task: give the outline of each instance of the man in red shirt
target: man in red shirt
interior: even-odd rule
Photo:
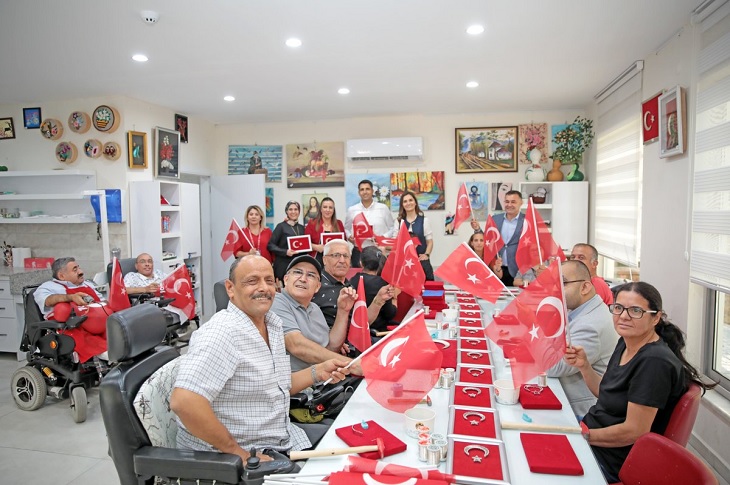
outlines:
[[[613,294],[605,281],[602,277],[597,276],[598,257],[598,253],[595,247],[586,243],[577,243],[572,249],[569,259],[583,262],[589,269],[591,276],[591,281],[597,293],[608,306],[614,302]]]

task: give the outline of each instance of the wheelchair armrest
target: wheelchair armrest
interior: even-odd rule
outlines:
[[[290,396],[290,408],[293,409],[297,408],[301,408],[305,406],[308,400],[307,394],[301,392],[291,395]]]
[[[233,454],[227,454],[214,452],[185,450],[147,446],[139,449],[134,454],[133,460],[135,472],[139,475],[177,478],[191,480],[204,480],[220,482],[228,484],[238,484],[241,480],[243,469],[243,463],[241,457]]]
[[[88,317],[85,315],[83,316],[75,316],[69,317],[65,323],[66,328],[72,329],[76,328],[84,322]]]

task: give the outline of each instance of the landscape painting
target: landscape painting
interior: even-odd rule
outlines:
[[[444,177],[445,172],[441,171],[433,172],[429,171],[421,172],[407,172],[391,173],[390,178],[390,191],[391,207],[393,211],[398,211],[400,207],[400,197],[406,191],[410,191],[416,194],[416,198],[420,209],[424,211],[431,210],[445,210]]]
[[[468,128],[456,128],[456,173],[517,172],[517,137],[518,129],[515,125],[510,127]]]

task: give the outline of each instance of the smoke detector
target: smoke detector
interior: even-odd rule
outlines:
[[[159,13],[154,11],[149,10],[145,10],[141,12],[141,16],[145,23],[149,25],[153,25],[157,23],[159,19]]]

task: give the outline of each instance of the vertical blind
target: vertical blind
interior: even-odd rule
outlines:
[[[697,63],[697,95],[695,115],[695,142],[690,276],[692,281],[714,289],[728,291],[730,287],[730,2],[715,2],[722,6],[699,21],[699,37],[700,51]]]
[[[596,151],[597,157],[595,183],[595,235],[594,244],[600,254],[631,266],[638,266],[640,243],[639,230],[640,226],[641,178],[641,116],[640,112],[643,63],[639,61],[627,71],[628,75],[622,79],[623,83],[607,95],[597,95]]]

